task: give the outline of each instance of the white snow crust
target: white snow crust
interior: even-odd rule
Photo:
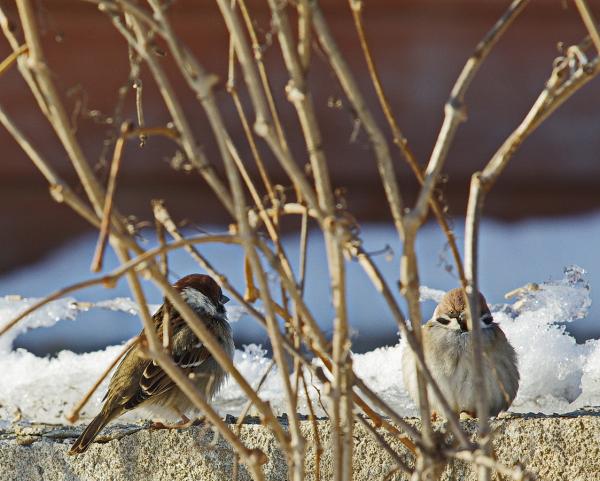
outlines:
[[[568,412],[584,406],[600,404],[600,340],[591,340],[579,345],[566,331],[565,324],[586,316],[591,305],[590,287],[585,278],[585,270],[576,266],[566,268],[562,279],[549,281],[522,289],[507,303],[490,305],[493,315],[518,353],[521,381],[519,392],[510,410],[520,412]],[[27,330],[50,326],[61,320],[75,320],[79,312],[91,309],[110,309],[134,314],[138,311],[131,300],[123,298],[93,303],[79,302],[72,298],[64,298],[52,302],[27,317],[0,339],[0,419],[9,420],[19,416],[27,420],[45,422],[65,422],[65,416],[122,348],[119,344],[96,352],[78,354],[62,350],[57,356],[42,358],[22,349],[13,350],[12,343],[16,337]],[[357,374],[401,415],[415,415],[416,410],[403,386],[400,362],[404,345],[399,340],[396,345],[353,356],[353,363]],[[251,344],[235,351],[235,364],[250,383],[255,387],[269,367],[271,360],[261,346]],[[221,413],[238,414],[247,401],[241,389],[230,379],[215,399],[215,404]],[[261,396],[269,400],[278,413],[286,412],[285,398],[277,369],[273,367],[260,392]],[[7,296],[0,299],[0,327],[7,323],[36,300]],[[96,392],[82,414],[81,421],[87,421],[97,413],[106,388],[106,381]],[[308,377],[309,391],[319,414],[323,414],[323,409],[318,401],[320,385]],[[439,300],[442,291],[422,287],[422,300]],[[244,314],[239,306],[230,306],[230,316],[234,321]],[[299,406],[301,412],[308,413],[303,394]],[[141,414],[135,412],[128,415],[129,419],[139,418]]]

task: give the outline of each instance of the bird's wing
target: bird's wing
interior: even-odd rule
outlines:
[[[143,373],[139,383],[141,391],[146,399],[150,397],[159,395],[167,391],[175,385],[171,379],[154,360],[148,363]],[[189,373],[195,370],[211,356],[207,349],[203,346],[193,349],[180,355],[173,355],[173,359],[176,364],[185,371]]]
[[[155,397],[165,393],[176,386],[171,379],[155,361],[148,360],[139,380],[139,387],[125,403],[126,409],[132,409],[151,397]],[[188,374],[197,370],[211,355],[204,345],[194,336],[193,338],[194,344],[174,342],[172,353],[173,361]],[[187,328],[186,323],[174,309],[168,314],[171,320],[173,339],[181,329]],[[162,341],[163,307],[153,316],[156,325],[158,337]]]

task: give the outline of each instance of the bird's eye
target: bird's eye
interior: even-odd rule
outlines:
[[[493,322],[493,318],[491,314],[489,313],[485,313],[480,317],[480,321],[487,325],[491,324]]]
[[[222,295],[221,296],[221,303],[224,304],[225,304],[230,301],[230,298],[226,297],[228,296]]]
[[[450,323],[450,319],[443,317],[439,317],[435,320],[439,323],[443,325],[448,325]]]

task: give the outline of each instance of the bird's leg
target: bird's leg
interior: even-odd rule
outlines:
[[[197,420],[191,420],[184,414],[178,411],[177,411],[181,418],[180,422],[172,423],[165,423],[158,421],[154,421],[150,427],[152,429],[184,429],[189,427],[195,424]]]

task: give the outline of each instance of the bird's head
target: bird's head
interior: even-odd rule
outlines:
[[[202,274],[190,274],[177,281],[174,286],[181,294],[184,299],[194,310],[199,311],[213,317],[225,318],[225,309],[224,305],[229,301],[229,298],[223,294],[220,286],[216,283],[212,277]]]
[[[467,319],[467,299],[462,288],[456,288],[446,293],[436,308],[432,317],[432,321],[447,329],[456,330],[464,332],[468,332]],[[493,322],[493,318],[483,295],[479,292],[479,316],[480,326],[484,329],[491,326]]]

